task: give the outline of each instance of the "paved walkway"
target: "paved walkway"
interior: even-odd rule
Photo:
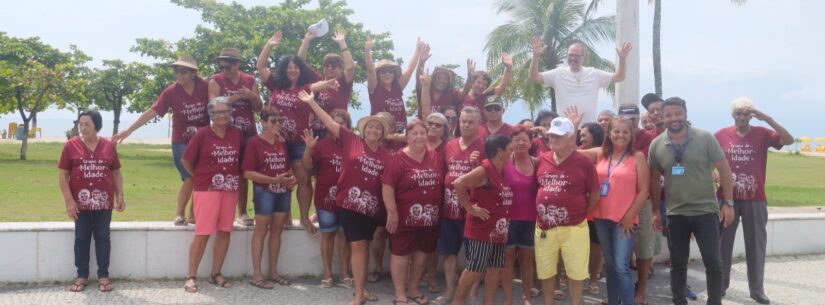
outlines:
[[[330,289],[322,289],[315,278],[293,279],[293,285],[288,287],[277,287],[272,290],[259,290],[238,279],[232,281],[238,286],[228,289],[222,289],[208,284],[204,278],[199,281],[201,293],[190,294],[183,292],[181,280],[147,281],[118,281],[116,290],[107,294],[98,292],[95,285],[89,286],[84,293],[66,292],[67,283],[57,283],[32,285],[14,284],[0,285],[0,304],[168,304],[310,304],[314,305],[329,304],[346,304],[351,297],[351,289],[339,284]],[[770,257],[766,269],[766,291],[774,304],[825,304],[825,255]],[[731,285],[723,304],[757,304],[749,298],[744,261],[737,261],[733,267]],[[666,266],[656,264],[649,292],[648,304],[670,304],[669,275]],[[690,304],[705,304],[704,272],[700,261],[691,262],[688,281],[699,295],[700,300]],[[391,281],[386,276],[380,283],[367,285],[380,297],[380,302],[371,304],[391,304]],[[600,297],[586,294],[585,304],[599,304]],[[503,303],[500,291],[495,304]],[[602,292],[606,291],[603,279],[601,285]],[[533,304],[541,304],[540,299],[535,299]],[[568,300],[556,304],[570,304]],[[521,290],[516,283],[516,291]],[[435,295],[429,297],[434,300]]]

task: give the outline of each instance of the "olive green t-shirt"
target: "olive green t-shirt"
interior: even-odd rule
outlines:
[[[687,145],[683,155],[681,164],[684,168],[684,175],[673,175],[672,168],[677,165],[674,148],[671,144],[666,131],[654,139],[650,146],[648,162],[651,170],[658,170],[662,172],[665,178],[665,198],[667,215],[675,215],[694,216],[719,212],[719,205],[715,194],[716,190],[712,176],[713,167],[712,163],[726,159],[720,145],[713,135],[707,131],[687,126],[688,130]]]

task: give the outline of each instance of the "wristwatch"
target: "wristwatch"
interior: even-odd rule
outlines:
[[[729,199],[724,199],[723,201],[726,205],[730,207],[734,207],[734,201]]]

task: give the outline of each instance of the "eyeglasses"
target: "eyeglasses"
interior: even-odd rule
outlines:
[[[429,121],[428,120],[427,125],[428,127],[439,128],[443,128],[444,126],[445,125],[440,123]]]
[[[490,106],[483,108],[486,110],[484,111],[493,112],[498,112],[502,111],[502,107],[498,106]]]
[[[220,110],[216,111],[213,111],[212,114],[214,116],[222,116],[229,115],[231,112],[228,110]]]

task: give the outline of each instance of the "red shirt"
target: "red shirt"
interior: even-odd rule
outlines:
[[[114,181],[112,172],[121,168],[116,148],[110,140],[100,137],[94,151],[90,151],[80,137],[74,137],[65,143],[57,168],[69,171],[69,187],[80,211],[111,210],[114,205]]]
[[[509,211],[512,206],[513,193],[508,183],[497,169],[493,165],[489,160],[484,160],[481,165],[484,169],[487,177],[487,183],[485,186],[473,188],[470,193],[470,201],[489,211],[489,217],[486,221],[470,215],[466,215],[466,220],[464,236],[469,239],[495,243],[506,243],[508,235],[509,222],[510,220]]]
[[[436,152],[428,149],[420,163],[401,151],[392,157],[382,178],[383,184],[393,187],[396,201],[399,225],[405,227],[427,227],[437,225],[440,217],[440,202],[442,197],[443,181],[442,164]]]
[[[765,183],[767,156],[768,148],[772,147],[779,150],[782,146],[778,133],[767,128],[756,126],[752,126],[749,132],[742,136],[737,133],[734,125],[720,130],[715,133],[715,137],[724,151],[732,172],[733,180],[733,191],[735,200],[757,201],[767,201],[764,188]],[[720,188],[717,193],[718,198],[724,198]]]
[[[341,172],[342,156],[342,145],[341,140],[337,141],[332,137],[327,137],[322,139],[313,147],[311,155],[312,157],[313,167],[316,171],[314,199],[316,209],[322,209],[328,211],[334,211],[337,209],[335,200],[337,192],[337,188],[336,184],[339,178]]]
[[[454,181],[459,177],[469,172],[474,168],[479,165],[482,160],[486,158],[483,145],[483,140],[478,138],[471,144],[466,149],[462,150],[460,144],[460,138],[456,138],[447,143],[444,150],[444,158],[446,173],[444,180],[445,189],[443,210],[445,218],[453,220],[464,220],[466,211],[459,204],[454,188]],[[474,164],[469,161],[470,154],[474,151],[479,151],[479,156]]]
[[[252,108],[252,102],[247,99],[241,99],[232,104],[233,109],[232,114],[233,120],[231,125],[242,132],[245,139],[257,134],[257,130],[254,112]],[[238,83],[234,83],[226,78],[222,72],[213,75],[211,79],[217,82],[220,88],[220,96],[224,96],[228,97],[237,94],[243,88],[251,90],[256,86],[255,78],[247,73],[240,72],[240,77]]]
[[[548,152],[552,152],[552,151],[549,146],[546,145],[546,140],[542,137],[537,137],[532,139],[532,143],[530,151],[532,156],[537,158],[542,155]]]
[[[494,91],[491,90],[473,98],[469,92],[464,97],[462,103],[462,108],[469,106],[475,107],[482,111],[482,120],[486,121],[486,117],[483,113],[483,105],[485,104],[488,97],[494,95]]]
[[[253,136],[245,145],[242,166],[242,171],[254,171],[270,177],[274,177],[289,172],[289,164],[288,155],[285,144],[276,140],[273,144],[268,143],[265,139],[260,136]],[[286,193],[290,191],[289,185],[255,182],[256,185],[273,193]]]
[[[310,127],[309,123],[312,116],[312,111],[310,107],[298,98],[298,93],[302,91],[309,91],[310,83],[303,86],[285,90],[275,87],[274,82],[275,78],[272,74],[266,84],[267,88],[272,93],[270,98],[269,107],[274,107],[280,110],[283,120],[280,130],[287,142],[299,143],[303,143],[301,136],[304,130]]]
[[[559,226],[570,226],[577,225],[586,218],[589,193],[598,191],[599,187],[597,173],[593,161],[583,154],[575,151],[560,164],[556,164],[553,154],[545,154],[539,157],[536,176],[538,181],[539,189],[536,197],[537,215],[537,224],[544,230]]]
[[[381,176],[383,175],[385,166],[390,159],[390,154],[384,146],[379,146],[375,151],[371,151],[364,140],[354,134],[349,130],[341,128],[339,133],[342,144],[342,171],[338,180],[336,202],[339,207],[375,218],[381,218],[385,216],[385,210],[382,198]]]
[[[501,135],[510,136],[513,130],[512,126],[506,123],[502,123],[504,124],[494,133],[491,132],[488,127],[487,124],[482,124],[479,128],[479,136],[483,139],[485,139],[489,137],[494,134]]]
[[[439,109],[443,106],[451,106],[455,107],[460,105],[461,97],[460,98],[461,92],[456,90],[441,93],[438,98],[435,98],[433,90],[431,88],[430,93],[430,113],[439,112]],[[419,118],[425,119],[422,114],[423,110],[419,107],[417,114]],[[416,87],[416,96],[421,97],[421,89]],[[419,106],[420,104],[420,98],[419,100]]]
[[[242,152],[243,138],[241,132],[233,127],[227,128],[223,138],[219,137],[209,125],[199,129],[190,142],[182,158],[190,163],[194,168],[194,191],[221,191],[234,192],[238,190],[240,178],[240,160]]]
[[[407,123],[407,117],[403,97],[402,88],[395,81],[392,86],[391,90],[387,90],[384,86],[380,84],[376,86],[375,91],[369,95],[371,107],[371,115],[374,115],[380,112],[389,112],[393,117],[394,123],[396,128],[396,132],[403,133]]]
[[[350,97],[353,90],[353,82],[347,82],[345,77],[341,76],[337,80],[340,86],[338,90],[328,89],[321,91],[316,94],[316,101],[318,105],[328,113],[335,109],[342,109],[347,110]],[[313,114],[311,123],[314,130],[322,130],[326,128]],[[323,77],[319,80],[324,80]]]
[[[649,147],[652,141],[655,136],[651,135],[651,133],[645,130],[639,129],[634,138],[633,148],[638,151],[644,152],[645,157],[647,157],[649,152]]]
[[[191,138],[199,128],[209,125],[210,119],[207,112],[206,107],[208,103],[208,82],[198,77],[194,82],[194,89],[191,95],[187,93],[177,82],[165,88],[153,105],[151,107],[157,114],[162,116],[172,109],[172,144],[187,144]]]

